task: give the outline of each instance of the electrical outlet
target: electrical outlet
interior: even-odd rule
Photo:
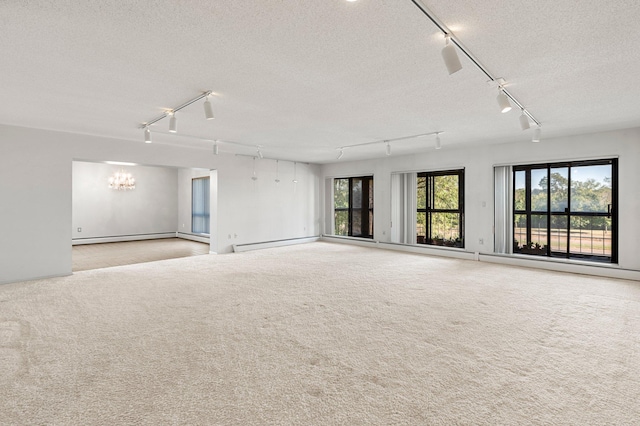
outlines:
[[[80,227],[78,227],[77,230],[77,232],[80,232],[78,233],[82,232],[82,228]]]
[[[479,240],[479,244],[482,245],[484,244],[483,238],[480,238]]]

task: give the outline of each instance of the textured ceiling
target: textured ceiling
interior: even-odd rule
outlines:
[[[127,1],[105,0],[96,2],[7,0],[0,3],[1,98],[0,123],[119,138],[144,143],[140,124],[210,89],[216,120],[204,121],[201,101],[178,112],[178,135],[168,134],[168,119],[151,126],[155,143],[210,150],[213,139],[220,139],[220,152],[254,154],[258,144],[266,157],[323,163],[335,161],[338,147],[442,130],[443,149],[531,140],[531,131],[520,131],[517,111],[500,115],[495,98],[498,91],[487,84],[487,77],[461,55],[463,70],[449,77],[441,59],[442,35],[410,0],[322,0]],[[636,54],[640,41],[640,3],[636,0],[597,1],[513,0],[508,2],[493,0],[423,0],[423,4],[437,16],[493,75],[506,78],[508,90],[542,123],[543,138],[640,126],[640,55]],[[433,136],[392,143],[393,156],[433,149]],[[344,160],[385,156],[384,144],[347,149]]]

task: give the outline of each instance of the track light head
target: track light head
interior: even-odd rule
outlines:
[[[391,147],[389,142],[387,140],[386,145],[386,155],[389,156],[391,155]]]
[[[148,144],[152,143],[151,134],[150,129],[147,127],[145,127],[144,135],[145,137],[145,143],[149,143]]]
[[[259,158],[262,159],[264,158],[263,154],[259,146],[257,148],[257,153]]]
[[[212,106],[208,97],[209,96],[206,96],[204,104],[204,108],[205,116],[207,120],[211,120],[215,118],[213,113]]]
[[[445,34],[446,43],[444,47],[441,52],[446,67],[448,71],[449,75],[451,75],[458,71],[462,69],[462,66],[456,51],[454,44],[450,42],[451,34]]]
[[[337,157],[337,160],[339,160],[343,157],[344,153],[343,148],[340,148],[339,151],[339,153]]]
[[[174,113],[173,111],[168,113],[170,116],[169,128],[169,132],[174,133],[178,132],[177,131],[177,122],[175,112]]]
[[[532,141],[532,142],[536,143],[540,142],[541,138],[541,129],[540,127],[536,127],[533,132]]]
[[[521,128],[523,131],[529,129],[530,127],[529,119],[527,115],[525,113],[523,109],[522,112],[519,118]]]
[[[499,88],[500,91],[498,96],[497,97],[497,101],[499,105],[501,112],[504,113],[509,112],[512,108],[508,98],[503,91],[502,88]]]
[[[441,149],[441,141],[438,133],[436,133],[435,145],[435,149],[437,150]]]

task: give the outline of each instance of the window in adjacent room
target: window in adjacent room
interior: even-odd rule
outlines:
[[[513,253],[555,257],[576,258],[617,263],[617,158],[608,160],[580,161],[535,165],[513,166],[513,239]]]
[[[192,232],[200,234],[210,234],[210,177],[192,178]]]
[[[421,244],[440,245],[455,247],[464,247],[464,170],[451,170],[449,171],[427,172],[417,174],[417,204],[416,229],[417,243]]]
[[[339,178],[334,179],[334,235],[350,236],[368,238],[373,238],[373,176],[365,176],[363,177]]]

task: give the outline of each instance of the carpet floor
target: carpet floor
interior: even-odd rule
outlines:
[[[161,425],[454,425],[459,424],[544,425],[640,424],[640,283],[319,242],[230,255],[208,255],[80,272],[72,276],[0,286],[0,424],[5,425]]]

